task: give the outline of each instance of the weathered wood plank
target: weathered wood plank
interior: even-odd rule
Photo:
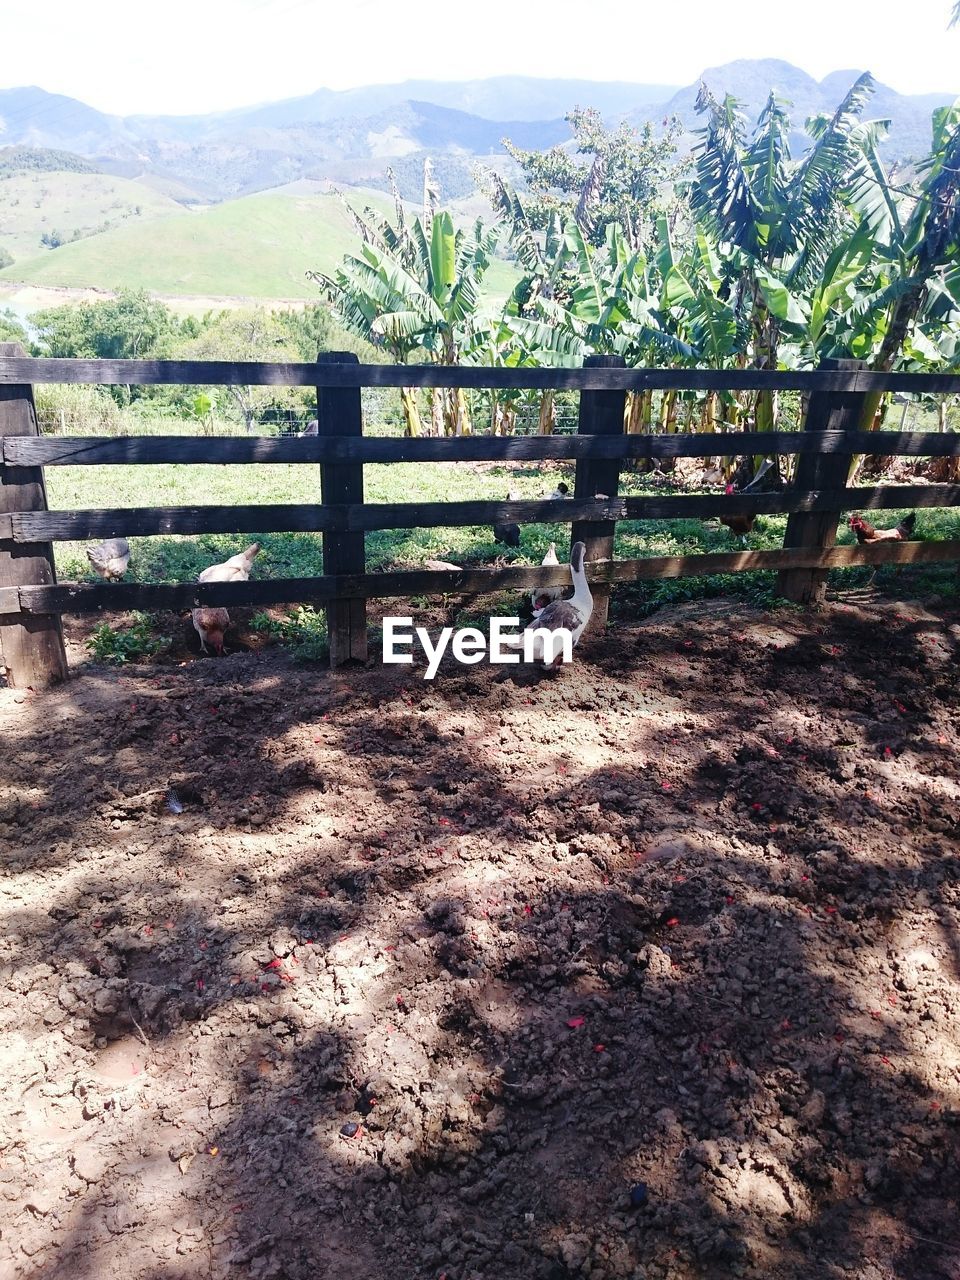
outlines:
[[[671,369],[611,369],[607,368],[523,369],[428,365],[351,365],[330,363],[322,374],[327,387],[429,387],[565,389],[570,390],[813,390],[854,391],[885,390],[925,394],[952,394],[960,392],[960,375],[855,372]],[[44,358],[0,359],[0,383],[45,383],[233,385],[316,385],[316,365],[310,363],[228,362],[219,361],[77,360]]]
[[[865,393],[835,393],[817,392],[811,398],[806,418],[805,433],[813,435],[828,431],[852,432],[862,420]],[[846,484],[850,471],[852,452],[848,445],[846,453],[800,453],[793,482],[797,489],[837,489]],[[808,547],[825,548],[835,543],[840,514],[838,509],[790,513],[784,538],[784,548]],[[796,603],[811,604],[822,602],[825,593],[826,571],[819,569],[799,569],[781,573],[778,586],[783,597]],[[821,368],[832,371],[855,373],[864,366],[859,361],[830,359],[822,362]]]
[[[245,437],[138,436],[114,438],[84,437],[6,437],[0,444],[3,460],[11,465],[32,466],[163,464],[268,464],[364,462],[505,461],[691,457],[712,457],[720,450],[734,449],[738,454],[821,452],[876,452],[884,455],[957,456],[960,452],[960,433],[910,432],[854,433],[828,432],[729,433],[722,435],[563,435],[513,437],[405,438],[295,437],[291,438]]]
[[[580,396],[578,434],[595,438],[623,438],[626,394],[623,390],[583,391]],[[574,493],[574,502],[590,501],[597,493],[614,500],[618,495],[620,479],[620,458],[600,459],[594,455],[579,459],[577,463]],[[588,563],[612,560],[616,525],[614,520],[580,520],[573,521],[570,545],[581,540],[585,546],[585,558]],[[593,607],[587,634],[602,634],[609,618],[610,585],[601,584],[593,592]],[[623,358],[614,356],[592,356],[585,361],[584,368],[624,368]]]
[[[12,687],[45,687],[67,678],[67,664],[59,615],[48,613],[29,617],[0,614],[0,662]],[[18,543],[3,535],[0,539],[0,588],[16,588],[22,585],[50,585],[56,582],[52,545],[42,539]],[[42,469],[5,466],[0,462],[0,512],[4,515],[47,508]],[[38,428],[32,386],[0,384],[0,434],[8,438],[23,435],[37,436]],[[22,356],[24,350],[18,343],[0,343],[0,357]]]
[[[186,610],[200,605],[249,606],[298,602],[323,602],[340,595],[385,599],[437,594],[486,594],[505,590],[528,591],[538,585],[569,585],[568,567],[511,566],[492,569],[466,569],[458,572],[420,570],[378,573],[334,578],[326,577],[201,584],[63,583],[56,586],[26,586],[18,588],[22,608],[29,613],[52,611],[74,613],[142,608]],[[588,577],[592,584],[617,583],[746,571],[774,571],[786,568],[833,568],[888,564],[913,565],[960,561],[960,539],[940,542],[889,542],[860,546],[855,544],[830,548],[729,552],[596,563],[588,566]]]
[[[130,508],[14,513],[11,517],[12,536],[16,542],[59,541],[120,536],[148,536],[215,532],[258,533],[285,531],[345,533],[399,528],[484,526],[499,521],[538,523],[706,518],[729,514],[762,514],[948,507],[960,505],[960,485],[932,484],[854,488],[730,496],[724,494],[623,497],[607,501],[533,500],[514,502],[477,501],[444,503],[307,505],[303,504]]]
[[[358,363],[358,356],[342,353],[320,353],[317,364],[318,439],[338,433],[358,440],[363,435],[360,388],[332,388],[322,385],[323,368],[330,363]],[[349,661],[366,662],[367,656],[366,601],[362,597],[341,597],[327,604],[326,612],[328,628],[330,665],[335,668]],[[323,566],[325,576],[362,576],[365,568],[364,532],[339,533],[326,530],[323,535]],[[320,468],[322,502],[327,506],[364,504],[363,462],[335,463],[326,462]]]

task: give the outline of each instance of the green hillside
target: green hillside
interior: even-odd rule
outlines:
[[[174,216],[133,224],[20,261],[0,273],[0,282],[15,281],[41,286],[115,288],[121,285],[165,295],[242,296],[262,298],[316,298],[316,286],[304,277],[308,269],[332,270],[346,253],[357,248],[357,236],[348,213],[334,194],[299,196],[255,195],[191,213],[179,208]],[[488,275],[489,292],[501,298],[510,292],[516,277],[509,264],[495,260]],[[388,214],[392,213],[392,201],[380,193],[358,193],[355,204],[368,203]]]
[[[117,227],[143,223],[183,212],[182,207],[168,196],[137,181],[94,172],[14,169],[0,165],[0,248],[6,249],[17,261],[32,258],[39,264],[56,251],[43,248],[41,236],[56,234],[64,241],[71,241],[75,235],[89,236]]]

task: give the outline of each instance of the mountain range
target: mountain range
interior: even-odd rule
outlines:
[[[468,81],[411,81],[339,91],[322,89],[305,96],[230,111],[191,116],[111,116],[71,98],[34,87],[0,90],[0,147],[54,148],[76,153],[107,174],[145,179],[172,197],[209,203],[310,178],[346,184],[383,185],[388,164],[395,170],[405,195],[415,195],[424,156],[430,155],[438,167],[444,198],[453,199],[472,191],[475,160],[504,155],[504,136],[522,147],[542,149],[566,142],[571,133],[563,118],[575,105],[596,107],[609,122],[660,123],[676,114],[690,137],[700,122],[694,108],[699,81],[685,87],[512,76]],[[741,60],[705,70],[700,78],[717,94],[731,93],[743,103],[748,118],[755,118],[772,87],[790,103],[797,147],[803,146],[802,124],[808,116],[833,109],[858,73],[838,70],[819,82],[787,61]],[[931,110],[952,100],[949,94],[905,95],[879,84],[867,115],[891,119],[888,158],[903,161],[923,154],[929,143]]]

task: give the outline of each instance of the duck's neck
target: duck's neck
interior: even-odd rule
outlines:
[[[589,588],[585,572],[585,565],[582,560],[578,570],[571,561],[570,567],[574,589],[572,601],[578,604],[592,605],[592,595]]]

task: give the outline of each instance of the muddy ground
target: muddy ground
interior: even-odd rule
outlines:
[[[960,731],[958,725],[960,614],[915,603],[864,601],[808,615],[696,604],[616,627],[555,679],[450,666],[429,686],[418,669],[373,667],[334,675],[270,651],[118,671],[86,664],[64,688],[42,696],[0,690],[0,840],[4,857],[0,1044],[0,1276],[172,1280],[200,1277],[373,1280],[666,1280],[734,1276],[771,1280],[956,1280],[960,1275]]]

